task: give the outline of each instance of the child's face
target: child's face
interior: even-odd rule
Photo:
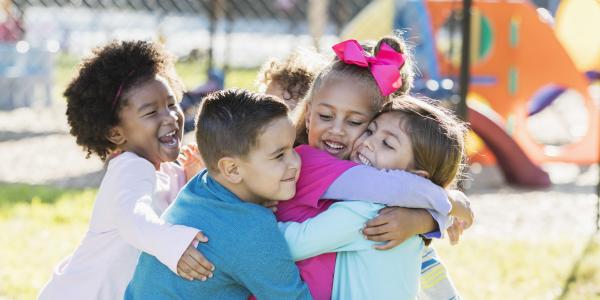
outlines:
[[[367,129],[355,143],[351,156],[352,161],[363,164],[372,166],[379,169],[391,169],[412,170],[414,157],[413,155],[411,139],[402,127],[403,117],[400,113],[391,112],[382,114],[370,123]]]
[[[375,113],[371,103],[372,101],[361,92],[361,90],[347,81],[323,87],[314,95],[311,103],[307,109],[306,122],[306,126],[308,130],[308,139],[309,145],[326,151],[336,157],[342,159],[347,159],[351,152],[352,146],[356,140],[365,130]]]
[[[117,127],[124,139],[124,143],[118,146],[123,150],[131,151],[147,159],[158,168],[161,162],[175,161],[178,156],[183,135],[183,127],[184,117],[173,92],[165,79],[157,75],[156,77],[130,90],[125,96],[129,100],[119,113],[120,122]]]
[[[297,153],[293,150],[293,146],[295,138],[295,128],[291,120],[287,117],[282,117],[274,120],[263,129],[263,133],[259,137],[256,146],[243,158],[239,159],[239,172],[242,178],[242,184],[246,200],[256,203],[261,203],[272,200],[289,200],[296,194],[296,183],[299,175],[300,165],[300,159]]]
[[[284,102],[288,107],[290,111],[294,110],[298,103],[298,99],[292,99],[292,97],[289,92],[282,87],[282,85],[275,81],[271,81],[267,86],[264,94],[276,96],[277,97],[284,101]]]

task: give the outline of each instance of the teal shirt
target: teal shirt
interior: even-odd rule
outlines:
[[[247,299],[252,293],[259,299],[312,299],[307,288],[300,278],[299,272],[290,255],[288,247],[278,228],[274,215],[270,210],[259,205],[242,201],[231,192],[210,177],[205,169],[194,177],[182,190],[173,204],[161,217],[167,222],[201,229],[209,239],[209,243],[199,243],[198,250],[215,265],[214,276],[206,281],[188,281],[176,275],[154,257],[145,253],[141,254],[134,276],[125,293],[125,299]]]
[[[334,299],[415,299],[418,292],[422,253],[424,245],[421,238],[414,236],[395,248],[384,251],[377,250],[372,247],[377,243],[366,240],[360,231],[366,222],[376,216],[383,205],[357,201],[344,201],[335,203],[326,211],[302,223],[290,222],[280,222],[279,227],[287,241],[294,260],[300,260],[327,252],[338,252],[337,256],[332,297]]]

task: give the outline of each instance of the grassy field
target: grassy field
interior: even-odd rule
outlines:
[[[451,247],[444,241],[436,243],[436,247],[447,264],[458,287],[466,299],[553,299],[561,297],[565,299],[598,299],[600,295],[600,275],[597,271],[600,267],[600,239],[596,237],[589,242],[568,240],[548,242],[534,242],[509,240],[465,239],[459,246]],[[92,208],[95,190],[58,189],[50,187],[11,184],[0,186],[0,240],[0,299],[33,299],[37,291],[50,276],[52,267],[75,248],[85,231]],[[566,294],[562,295],[566,282],[568,287]],[[578,265],[582,251],[585,255]]]

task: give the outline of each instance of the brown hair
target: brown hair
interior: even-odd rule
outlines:
[[[257,78],[257,85],[265,87],[272,83],[279,84],[283,90],[290,94],[290,99],[282,99],[286,101],[293,101],[297,102],[304,98],[317,74],[327,63],[327,59],[319,54],[315,52],[304,50],[296,50],[289,56],[283,60],[272,59],[263,64]]]
[[[468,129],[467,124],[461,121],[450,111],[426,99],[419,99],[406,95],[397,98],[390,102],[385,104],[378,116],[385,113],[397,113],[402,115],[403,119],[401,125],[411,139],[414,161],[414,169],[427,171],[432,182],[442,187],[447,187],[453,183],[455,179],[461,177],[464,166],[465,156],[464,143],[465,135]]]
[[[362,44],[364,50],[371,55],[376,55],[384,42],[397,51],[405,55],[405,63],[399,70],[402,80],[402,85],[392,94],[388,96],[383,96],[376,82],[369,69],[355,65],[348,64],[336,58],[328,65],[319,72],[312,84],[308,93],[294,112],[294,119],[297,130],[296,144],[308,144],[308,138],[305,120],[306,116],[306,112],[315,95],[324,85],[342,81],[351,81],[366,93],[367,97],[373,100],[372,105],[373,111],[378,111],[382,105],[390,101],[391,97],[395,95],[402,95],[408,93],[413,84],[414,73],[411,58],[406,44],[400,37],[394,36],[386,36],[378,41],[375,47],[368,42]]]
[[[242,89],[231,89],[212,93],[204,99],[199,110],[196,123],[196,140],[201,155],[208,169],[217,173],[217,161],[223,157],[228,156],[244,157],[256,146],[260,135],[268,124],[276,118],[288,116],[288,107],[277,97],[250,92]]]
[[[127,93],[132,89],[159,75],[165,78],[175,94],[177,99],[181,99],[183,87],[174,69],[173,63],[174,57],[158,44],[146,41],[114,41],[102,47],[94,49],[91,56],[83,60],[79,67],[78,74],[72,79],[64,93],[67,103],[66,113],[71,135],[75,137],[78,145],[82,146],[87,153],[87,159],[94,153],[104,161],[117,146],[106,138],[110,129],[119,123],[119,110],[127,104]]]

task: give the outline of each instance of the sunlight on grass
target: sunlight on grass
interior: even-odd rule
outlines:
[[[59,190],[54,188],[35,186],[13,185],[1,185],[0,190],[0,233],[0,245],[0,300],[4,297],[11,299],[34,299],[38,290],[50,277],[52,268],[64,257],[71,253],[78,244],[86,229],[95,195],[95,190]]]
[[[37,292],[50,277],[52,268],[74,250],[86,230],[96,190],[85,190],[59,189],[50,187],[19,185],[0,185],[0,243],[4,245],[0,249],[0,299],[33,299]],[[454,280],[465,299],[553,299],[559,296],[573,266],[585,246],[585,241],[564,240],[551,242],[487,239],[466,239],[455,247],[449,246],[445,240],[434,244],[440,256],[445,262]],[[600,266],[600,241],[595,238],[595,243],[590,249],[570,289],[567,299],[597,299],[599,275],[597,271]]]
[[[567,289],[567,293],[563,299],[572,300],[577,300],[600,299],[600,234],[591,239],[589,245],[586,249],[583,258],[578,265],[574,273],[570,283]]]
[[[446,263],[452,278],[464,299],[554,299],[560,295],[564,284],[573,265],[580,255],[585,245],[584,242],[572,240],[550,241],[532,241],[488,239],[466,239],[457,246],[452,247],[445,241],[435,244],[441,259]]]

